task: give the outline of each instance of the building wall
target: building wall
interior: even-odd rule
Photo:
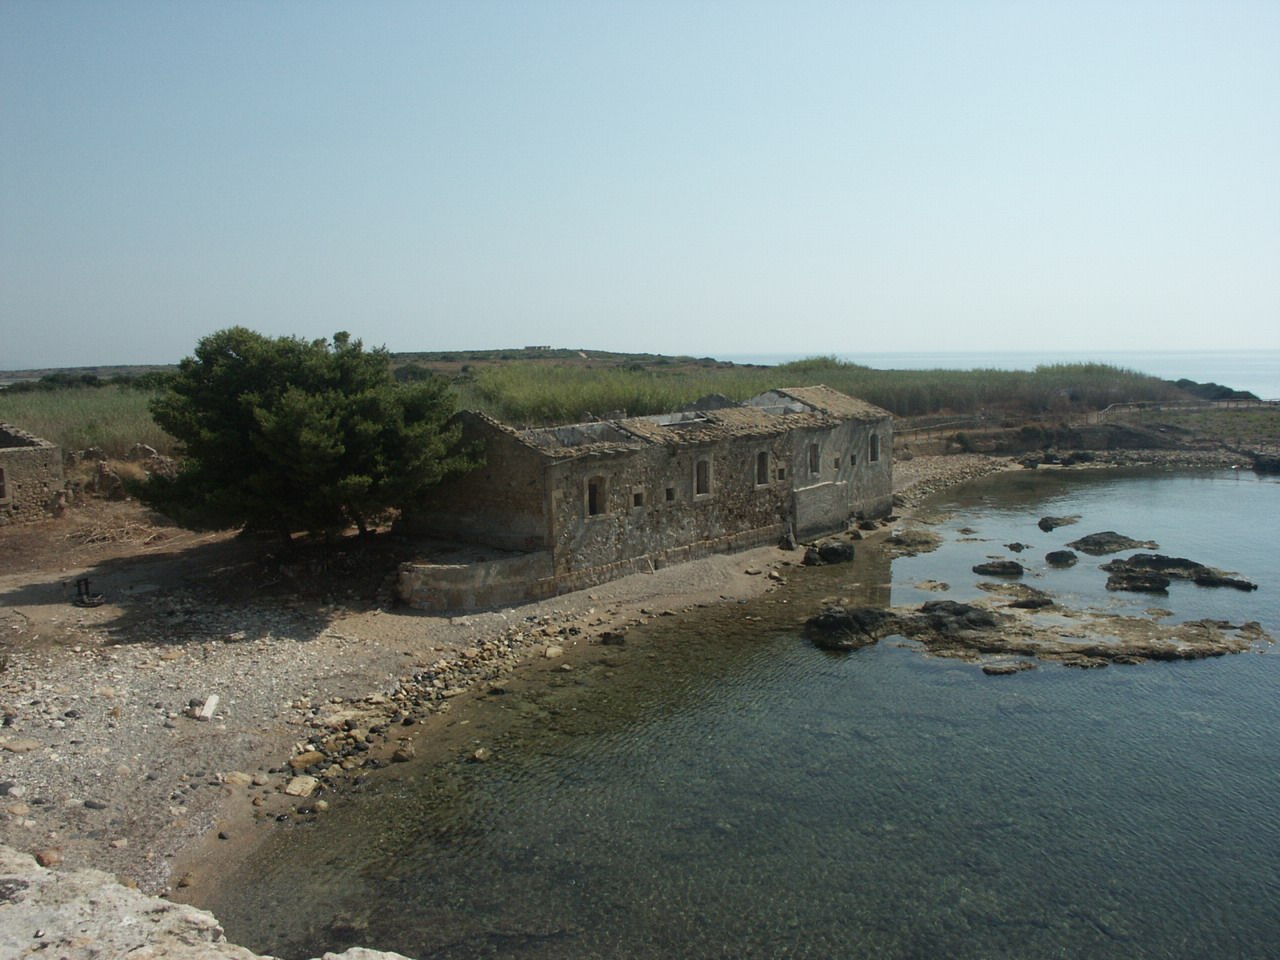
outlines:
[[[480,543],[504,549],[527,550],[544,549],[548,543],[543,474],[545,458],[510,435],[471,413],[465,412],[458,415],[463,427],[463,443],[479,443],[485,461],[483,466],[472,472],[446,480],[433,491],[428,502],[412,511],[412,515],[405,518],[402,528],[409,535],[438,537]]]
[[[60,448],[7,424],[0,424],[0,492],[0,523],[8,523],[38,520],[47,517],[54,506],[60,493],[65,492],[65,481]]]
[[[851,422],[827,429],[800,429],[792,431],[792,475],[794,479],[793,510],[796,536],[802,540],[843,529],[850,517],[860,513],[868,517],[885,516],[892,510],[892,476],[891,469],[892,435],[891,421],[887,419],[873,423]],[[878,437],[878,459],[871,460],[873,437]]]
[[[789,446],[785,437],[737,438],[703,446],[647,448],[561,462],[548,469],[553,556],[557,575],[635,558],[658,555],[683,546],[759,531],[758,538],[776,539],[790,508],[790,482],[777,479],[776,468],[790,463]],[[603,481],[603,508],[598,515],[589,516],[590,483],[595,477]],[[768,481],[756,483],[757,455],[768,455]],[[708,464],[708,493],[698,493],[698,461]]]

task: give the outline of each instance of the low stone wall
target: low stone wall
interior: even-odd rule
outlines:
[[[651,572],[669,564],[685,562],[714,554],[736,552],[779,542],[786,533],[785,525],[778,523],[612,563],[556,575],[552,571],[551,553],[545,551],[481,563],[464,565],[402,564],[399,571],[398,592],[400,599],[412,608],[436,612],[472,611],[535,601],[590,587],[635,573]]]
[[[44,519],[57,509],[65,493],[65,480],[60,447],[36,437],[9,424],[0,423],[0,524]]]

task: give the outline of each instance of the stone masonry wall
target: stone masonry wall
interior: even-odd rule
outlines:
[[[794,512],[797,538],[808,539],[841,528],[851,515],[860,512],[868,516],[881,516],[890,512],[892,499],[891,457],[892,453],[892,429],[888,420],[876,423],[846,423],[831,429],[793,431],[792,468],[794,480]],[[879,459],[871,461],[872,435],[879,436]]]
[[[65,491],[65,480],[60,448],[8,424],[0,424],[0,524],[45,519],[55,507],[59,494]]]
[[[787,437],[740,438],[706,446],[656,447],[561,462],[547,470],[556,575],[586,570],[762,529],[781,529],[789,509],[790,482],[777,478],[777,468],[791,461]],[[589,487],[594,478],[601,489],[600,513],[590,517],[588,507]],[[707,462],[709,492],[702,494],[697,489],[698,461]],[[768,456],[767,481],[757,485],[757,456],[762,453]]]
[[[426,505],[414,509],[403,525],[407,533],[418,536],[431,536],[487,544],[501,549],[534,550],[546,547],[547,526],[543,485],[544,457],[473,414],[466,412],[458,415],[463,425],[463,443],[480,443],[485,463],[475,471],[448,479],[433,491]]]

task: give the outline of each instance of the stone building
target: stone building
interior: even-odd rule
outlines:
[[[0,423],[0,524],[43,519],[55,510],[65,495],[65,481],[60,447],[6,423]]]
[[[478,608],[541,598],[694,557],[776,543],[790,535],[802,541],[843,530],[854,516],[877,517],[891,512],[892,427],[890,413],[824,386],[773,390],[740,404],[714,396],[681,413],[518,430],[472,411],[459,414],[466,439],[482,446],[486,465],[437,488],[430,503],[406,518],[402,529],[413,535],[482,544],[511,553],[481,563],[405,564],[400,573],[400,597],[414,606],[427,609]]]

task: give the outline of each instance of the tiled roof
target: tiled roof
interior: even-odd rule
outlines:
[[[878,420],[892,415],[886,410],[823,385],[817,386],[780,388],[776,392],[793,398],[809,406],[843,420],[867,421]]]

